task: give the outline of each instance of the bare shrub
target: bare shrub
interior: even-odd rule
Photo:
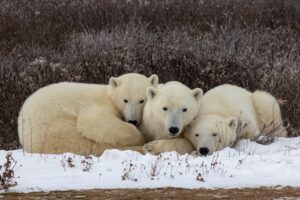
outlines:
[[[94,162],[93,163],[93,158],[90,156],[85,156],[84,159],[81,160],[81,162],[83,169],[84,172],[88,172],[92,169]]]
[[[11,153],[7,153],[6,157],[5,158],[5,163],[2,165],[0,165],[0,190],[5,189],[5,190],[18,184],[17,183],[15,180],[15,174],[14,170],[17,163],[13,158]]]
[[[138,167],[132,163],[132,161],[127,162],[123,161],[122,163],[123,169],[122,168],[123,175],[121,176],[121,180],[129,180],[137,182],[139,180],[133,175],[133,171]]]
[[[200,174],[199,172],[196,178],[196,180],[201,182],[205,182],[203,177],[202,176],[201,172]]]
[[[196,0],[171,0],[113,1],[109,0],[97,1],[46,0],[20,1],[0,1],[0,149],[14,149],[18,147],[17,130],[17,118],[21,105],[28,96],[39,88],[51,83],[63,81],[70,81],[94,83],[107,83],[110,76],[117,76],[123,73],[138,72],[147,75],[158,73],[161,81],[178,80],[191,87],[201,87],[206,90],[223,83],[237,84],[250,90],[262,89],[287,102],[282,107],[284,120],[290,125],[289,136],[299,135],[300,125],[299,117],[300,113],[300,43],[299,39],[300,1],[296,0],[227,0],[212,0],[208,1]]]
[[[61,162],[61,164],[65,171],[66,171],[66,167],[72,168],[76,167],[75,166],[74,160],[75,156],[72,157],[70,156],[63,155]]]

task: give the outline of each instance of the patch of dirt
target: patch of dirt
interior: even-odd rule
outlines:
[[[277,187],[279,188],[257,188],[235,189],[217,189],[213,190],[203,189],[194,189],[190,190],[186,189],[169,188],[157,189],[125,189],[103,190],[96,189],[94,190],[70,191],[43,193],[45,192],[27,193],[12,193],[0,194],[0,198],[9,199],[90,199],[108,199],[106,200],[115,199],[129,200],[136,199],[144,200],[177,199],[187,199],[185,200],[196,199],[198,200],[203,199],[207,200],[212,199],[243,199],[241,200],[250,199],[262,199],[266,200],[273,199],[278,199],[287,200],[300,199],[300,188],[285,187],[285,188]]]

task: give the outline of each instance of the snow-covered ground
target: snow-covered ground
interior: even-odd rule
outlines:
[[[25,153],[21,150],[12,151],[12,156],[17,162],[15,169],[15,173],[17,185],[7,190],[10,192],[22,192],[78,189],[137,188],[177,187],[186,188],[235,188],[269,186],[300,186],[300,137],[296,138],[281,138],[269,145],[261,145],[247,140],[243,140],[239,142],[236,148],[227,148],[213,155],[205,157],[196,157],[189,155],[179,155],[174,152],[165,153],[160,156],[144,155],[131,151],[125,151],[111,150],[107,151],[100,157],[95,157],[87,158],[68,153],[63,155],[51,155],[31,154]],[[0,165],[3,165],[7,151],[0,151]],[[0,193],[5,191],[1,189]]]

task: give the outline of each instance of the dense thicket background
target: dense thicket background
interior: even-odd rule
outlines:
[[[162,81],[179,80],[191,87],[201,87],[205,90],[223,83],[233,83],[251,90],[262,89],[270,92],[285,103],[282,107],[284,119],[289,128],[289,135],[299,134],[300,124],[300,0],[295,0],[1,0],[0,5],[0,148],[18,148],[17,135],[17,117],[21,106],[26,97],[39,88],[48,84],[61,81],[69,81],[99,83],[106,83],[110,77],[129,72],[137,72],[147,75],[157,73]]]

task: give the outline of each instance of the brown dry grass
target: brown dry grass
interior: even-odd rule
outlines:
[[[86,1],[76,0],[5,0],[0,2],[0,148],[13,149],[18,147],[16,119],[22,103],[30,94],[39,88],[48,84],[61,81],[71,81],[101,83],[107,82],[109,77],[129,72],[137,72],[145,74],[157,73],[162,81],[179,80],[191,87],[201,87],[206,90],[221,83],[233,83],[252,90],[263,89],[286,101],[283,107],[283,115],[286,122],[291,124],[289,131],[290,135],[299,135],[300,125],[300,36],[300,0],[212,0],[208,1],[198,0],[160,0],[133,0],[129,1],[93,0]]]

